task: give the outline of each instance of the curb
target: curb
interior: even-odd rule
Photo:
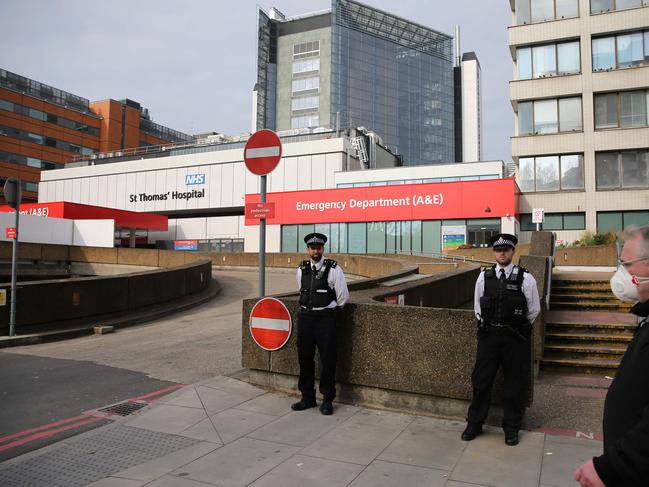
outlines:
[[[101,322],[101,326],[111,326],[117,329],[136,325],[157,319],[204,304],[219,295],[222,289],[218,281],[212,278],[211,283],[204,291],[195,295],[185,298],[179,303],[172,303],[163,307],[155,306],[148,310],[144,308],[128,315],[114,318],[94,319],[92,324],[59,330],[10,337],[6,336],[0,338],[0,349],[5,348],[57,341],[95,334],[94,327],[98,325],[97,321]]]

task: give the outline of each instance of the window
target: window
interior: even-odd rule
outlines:
[[[315,115],[310,115],[295,117],[291,117],[291,128],[295,129],[298,128],[302,128],[317,127],[319,124],[319,117],[316,113]]]
[[[594,94],[595,112],[595,129],[614,128],[620,128],[639,127],[647,125],[647,121],[648,91],[631,91],[629,92],[598,94]]]
[[[533,68],[533,77],[536,78],[550,76],[556,74],[556,56],[555,45],[551,45],[547,46],[537,46],[532,48]]]
[[[621,232],[628,227],[632,225],[637,226],[643,226],[649,224],[649,211],[618,211],[614,212],[597,212],[597,229],[598,233]]]
[[[618,67],[625,67],[641,65],[643,62],[643,37],[642,33],[632,33],[634,34],[622,35],[617,36],[617,47]]]
[[[293,74],[298,74],[302,73],[315,71],[319,71],[320,67],[320,61],[319,57],[314,59],[310,59],[301,61],[297,61],[293,62]]]
[[[292,81],[292,92],[295,93],[303,91],[314,90],[319,90],[319,85],[320,77],[312,77],[310,78],[303,78],[297,79]]]
[[[572,154],[568,155],[519,158],[518,183],[519,187],[523,193],[534,192],[568,190],[584,190],[584,177],[583,156],[579,154]]]
[[[572,41],[563,43],[528,47],[517,48],[517,60],[520,80],[578,73],[580,72],[580,62],[579,41]]]
[[[600,152],[595,154],[596,166],[596,184],[597,190],[644,188],[649,187],[649,176],[648,172],[649,160],[649,151],[645,150],[637,151],[609,152]]]
[[[649,6],[649,0],[591,0],[591,13],[597,13],[615,10],[621,10],[633,8],[637,8],[643,6]]]
[[[293,58],[296,59],[318,56],[320,55],[320,45],[319,41],[314,41],[293,45]]]
[[[386,222],[369,222],[367,225],[367,253],[386,253]]]
[[[539,22],[578,16],[578,0],[516,0],[516,21],[518,25],[525,24],[532,22]]]
[[[559,129],[560,132],[582,130],[582,124],[581,99],[577,98],[564,98],[559,100],[559,118],[560,122]]]
[[[546,156],[544,157],[537,157],[535,161],[536,168],[535,175],[537,191],[557,191],[560,189],[559,174],[559,156]]]
[[[292,110],[294,111],[298,110],[313,109],[317,109],[319,106],[319,96],[311,96],[309,97],[296,98],[292,99]]]
[[[531,102],[519,102],[518,107],[519,135],[537,134],[581,130],[582,126],[581,97],[575,97],[569,98],[542,100],[538,100]]]
[[[585,230],[585,213],[581,212],[576,212],[574,213],[548,213],[544,214],[544,221],[539,227],[543,230]],[[536,224],[532,223],[532,214],[521,214],[521,231],[532,231],[536,230]]]
[[[6,110],[12,112],[14,111],[14,104],[11,102],[5,100],[1,100],[0,98],[0,109]]]
[[[645,65],[649,65],[649,32],[635,32],[621,35],[592,39],[593,63],[593,71],[624,68]]]
[[[611,69],[615,68],[615,37],[608,37],[606,38],[592,39],[592,57],[593,71]]]
[[[348,223],[348,253],[366,253],[367,246],[366,223]]]

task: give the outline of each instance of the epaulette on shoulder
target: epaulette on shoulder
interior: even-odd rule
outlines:
[[[336,261],[332,259],[326,259],[325,258],[326,262],[330,263],[330,268],[336,268],[337,264],[338,264],[337,261]]]
[[[309,262],[306,260],[302,260],[299,266],[299,268],[303,270],[310,267]]]
[[[495,270],[494,266],[486,266],[482,268],[482,270],[486,276],[484,277],[491,277],[495,276]]]

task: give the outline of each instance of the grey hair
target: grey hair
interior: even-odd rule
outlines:
[[[637,257],[642,258],[649,258],[649,224],[644,226],[631,226],[626,229],[625,234],[625,241],[629,241],[631,239],[640,237],[641,241],[637,253]]]

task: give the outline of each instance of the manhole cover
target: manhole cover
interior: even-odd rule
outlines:
[[[99,411],[107,413],[114,414],[122,416],[126,416],[132,414],[132,413],[141,409],[147,405],[147,403],[129,402],[122,403],[107,407],[99,410]]]

